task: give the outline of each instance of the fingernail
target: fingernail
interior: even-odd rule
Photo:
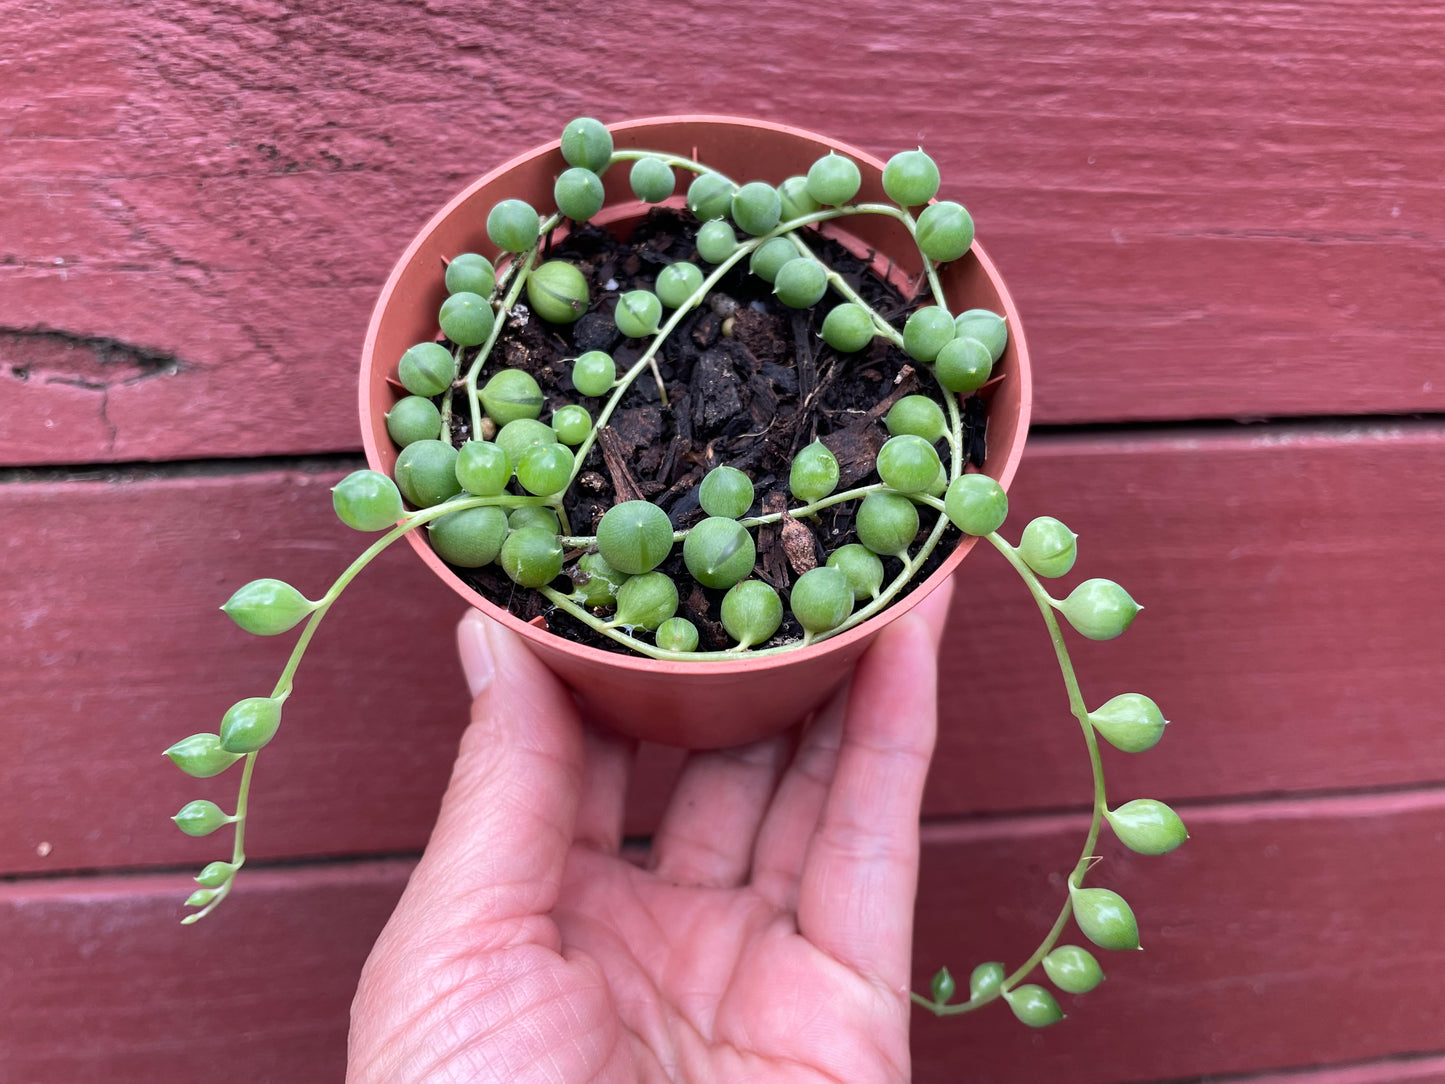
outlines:
[[[486,620],[479,611],[473,610],[464,617],[458,627],[458,642],[459,654],[471,694],[474,698],[490,686],[495,670],[492,652],[487,636]]]

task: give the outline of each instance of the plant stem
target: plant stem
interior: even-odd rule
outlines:
[[[1024,580],[1040,611],[1049,632],[1072,712],[1082,727],[1091,767],[1094,793],[1091,822],[1081,854],[1068,878],[1068,883],[1079,888],[1094,855],[1106,806],[1105,778],[1097,740],[1087,716],[1087,712],[1063,634],[1053,611],[1052,600],[1034,573],[1023,560],[1016,548],[995,532],[986,536]],[[1045,937],[1025,963],[1005,978],[997,989],[984,997],[959,1004],[942,1004],[916,993],[911,994],[913,1002],[941,1016],[971,1012],[996,999],[1022,982],[1053,948],[1062,934],[1072,911],[1071,897],[1066,890],[1065,900],[1055,921]]]
[[[296,671],[317,629],[334,602],[363,569],[393,543],[412,530],[444,515],[473,508],[494,505],[515,506],[547,504],[548,498],[503,494],[489,497],[469,497],[409,513],[394,528],[378,539],[351,563],[332,584],[311,613],[272,692],[272,698],[289,696]],[[239,869],[245,862],[244,840],[249,796],[257,750],[246,755],[239,787],[235,814],[232,820],[235,830],[231,863]],[[202,909],[181,919],[183,924],[191,924],[206,916],[229,894],[234,878],[234,873]]]

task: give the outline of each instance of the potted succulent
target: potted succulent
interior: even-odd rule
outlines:
[[[274,737],[302,654],[332,602],[380,551],[403,537],[461,597],[522,634],[598,720],[638,737],[697,748],[729,746],[779,731],[824,701],[877,632],[945,580],[980,537],[999,549],[1022,577],[1046,621],[1095,774],[1095,816],[1057,921],[1032,958],[1009,975],[995,962],[976,968],[963,1001],[946,969],[918,1002],[940,1013],[967,1011],[1003,997],[1026,1024],[1049,1024],[1061,1014],[1048,990],[1023,981],[1040,963],[1058,988],[1081,993],[1103,977],[1086,949],[1056,945],[1071,913],[1086,937],[1104,948],[1137,948],[1137,926],[1127,904],[1109,889],[1082,886],[1104,820],[1135,851],[1164,854],[1185,839],[1180,818],[1157,801],[1107,808],[1096,734],[1130,752],[1157,742],[1165,721],[1148,697],[1125,693],[1091,713],[1081,700],[1056,613],[1093,640],[1121,635],[1140,609],[1117,583],[1088,579],[1064,599],[1052,599],[1039,581],[1073,567],[1075,536],[1057,519],[1035,519],[1014,546],[1000,535],[1031,404],[1027,350],[1014,306],[961,204],[938,198],[938,168],[920,148],[884,161],[797,128],[727,118],[678,116],[607,126],[585,117],[568,124],[561,137],[492,171],[445,206],[409,246],[386,283],[366,337],[360,386],[360,418],[369,465],[334,489],[335,510],[347,525],[380,535],[318,600],[271,578],[242,586],[223,608],[243,629],[266,636],[305,626],[273,692],[237,702],[214,731],[186,737],[167,752],[186,773],[206,778],[244,761],[235,813],[202,799],[186,805],[175,821],[193,836],[234,825],[233,855],[202,870],[186,923],[210,913],[227,895],[243,862],[247,793],[256,753]]]

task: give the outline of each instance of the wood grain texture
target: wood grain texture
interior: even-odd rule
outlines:
[[[1002,1014],[980,1022],[983,1036],[969,1051],[967,1079],[982,1084],[1102,1084],[1106,1082],[1212,1080],[1216,1075],[1360,1061],[1405,1052],[1440,1052],[1445,1029],[1445,943],[1430,905],[1445,888],[1445,790],[1427,792],[1249,803],[1184,810],[1192,839],[1164,859],[1131,855],[1110,839],[1089,882],[1119,891],[1137,912],[1144,952],[1099,954],[1108,979],[1090,995],[1060,997],[1069,1019],[1045,1031],[1029,1031]],[[1084,819],[1070,816],[940,827],[927,834],[916,938],[915,985],[941,962],[963,976],[979,961],[1025,959],[1055,916],[1064,874],[1075,859]],[[967,1041],[942,1020],[919,1014],[914,1033],[918,1080],[959,1080],[958,1058]]]
[[[1175,722],[1158,748],[1137,758],[1106,750],[1114,796],[1177,799],[1421,784],[1445,781],[1445,735],[1434,725],[1445,622],[1445,584],[1436,571],[1445,504],[1436,480],[1445,468],[1445,427],[1425,426],[1097,439],[1053,438],[1037,442],[1016,487],[1010,532],[1036,513],[1055,513],[1080,532],[1081,563],[1068,582],[1096,574],[1119,578],[1147,607],[1127,636],[1108,645],[1074,641],[1082,684],[1091,705],[1128,689],[1151,693]],[[333,520],[328,492],[334,472],[240,471],[108,481],[0,484],[6,574],[0,585],[0,737],[9,753],[0,807],[0,872],[48,871],[207,861],[221,845],[175,833],[165,818],[193,796],[231,803],[235,778],[193,782],[167,766],[159,751],[186,734],[214,727],[232,701],[270,691],[291,640],[249,638],[214,610],[240,583],[280,573],[315,598],[364,542]],[[280,739],[258,762],[251,843],[259,856],[388,853],[423,844],[465,719],[465,698],[450,636],[462,606],[403,551],[385,557],[346,593],[305,659]],[[926,805],[930,815],[1082,807],[1089,797],[1088,767],[1036,610],[1002,560],[983,551],[964,564],[943,663],[942,735]],[[637,775],[630,830],[645,833],[657,819],[677,757],[653,750]]]
[[[1132,0],[1106,5],[1007,0],[916,4],[908,18],[852,0],[833,7],[825,64],[819,65],[815,12],[749,0],[662,20],[638,4],[490,4],[484,20],[466,3],[329,0],[299,10],[262,0],[215,7],[190,0],[127,7],[0,0],[0,390],[0,463],[58,463],[294,453],[354,448],[353,369],[370,306],[393,260],[435,207],[481,171],[551,136],[580,111],[612,119],[667,110],[752,114],[825,130],[884,155],[921,141],[941,162],[949,195],[964,199],[1019,301],[1039,363],[1038,419],[1045,422],[1442,411],[1445,391],[1434,352],[1445,322],[1438,304],[1445,212],[1436,198],[1445,100],[1445,6],[1434,2]],[[634,28],[646,23],[648,48],[638,56]]]
[[[1122,890],[1139,914],[1146,952],[1102,955],[1108,981],[1086,998],[1065,998],[1069,1019],[1043,1033],[1017,1026],[1002,1005],[946,1022],[916,1013],[913,1046],[919,1084],[1101,1084],[1120,1081],[1215,1080],[1234,1072],[1363,1062],[1399,1051],[1438,1051],[1431,1059],[1264,1078],[1270,1084],[1369,1084],[1439,1080],[1445,999],[1445,946],[1432,910],[1403,902],[1439,897],[1445,885],[1445,792],[1260,803],[1186,810],[1194,837],[1184,849],[1164,859],[1141,859],[1109,846],[1093,881]],[[225,909],[195,928],[174,925],[188,881],[175,874],[0,883],[0,1079],[47,1084],[102,1078],[110,1084],[160,1080],[266,1081],[275,1084],[340,1080],[348,1002],[363,960],[403,884],[410,864],[388,861],[254,871]],[[1083,827],[1080,817],[1064,816],[941,825],[926,830],[916,949],[916,984],[944,961],[961,974],[981,959],[1022,959],[1050,922]]]

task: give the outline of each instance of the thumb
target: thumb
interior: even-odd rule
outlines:
[[[582,730],[571,694],[513,632],[472,610],[457,627],[459,652],[474,699],[471,716],[433,834],[401,902],[462,923],[492,922],[549,912],[555,904],[568,848],[573,838],[583,759]]]

